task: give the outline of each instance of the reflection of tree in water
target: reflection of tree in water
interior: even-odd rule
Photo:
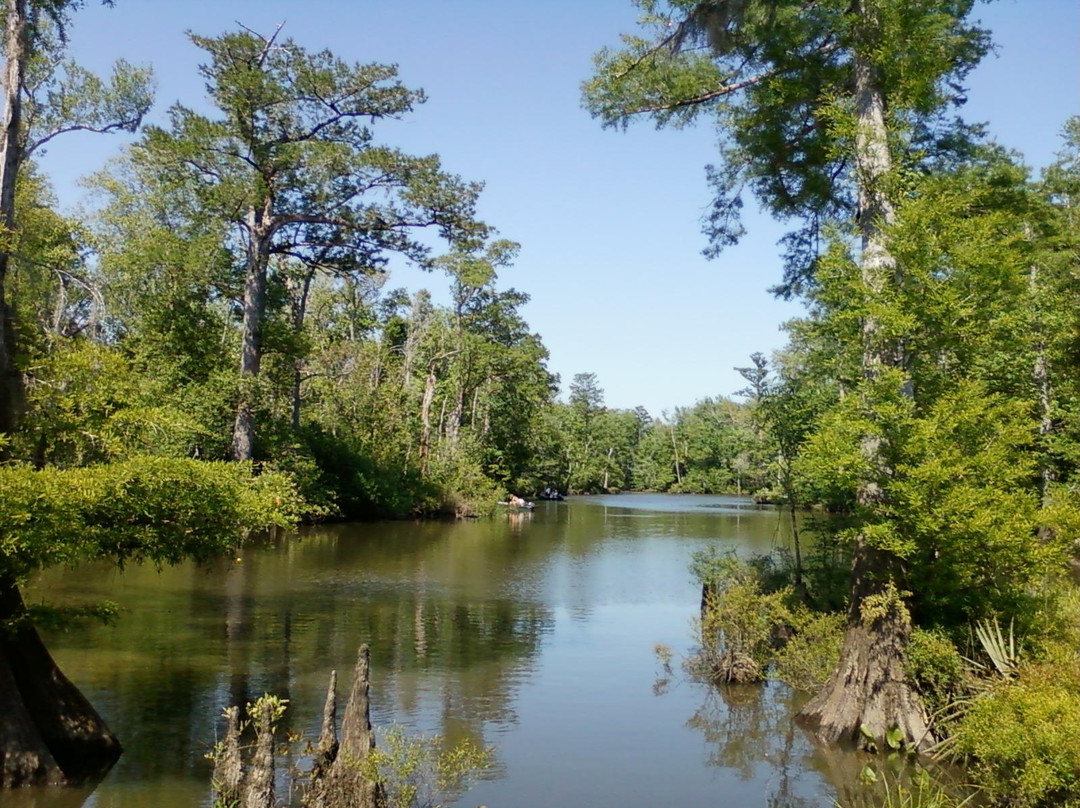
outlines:
[[[483,744],[486,725],[516,721],[512,707],[516,686],[534,666],[542,637],[554,624],[549,608],[504,586],[518,555],[540,549],[520,540],[505,541],[507,528],[466,531],[447,525],[372,526],[372,537],[325,529],[244,553],[243,561],[229,560],[203,568],[186,565],[161,571],[132,565],[121,578],[84,569],[54,575],[50,600],[89,601],[109,597],[120,601],[125,613],[114,627],[93,627],[54,638],[73,674],[106,715],[127,749],[115,774],[152,789],[158,781],[193,788],[208,783],[209,767],[203,756],[218,733],[224,706],[252,702],[267,692],[292,700],[281,731],[316,731],[329,670],[351,671],[358,643],[371,642],[374,673],[373,692],[378,724],[401,721],[446,735],[451,742],[464,736]],[[135,796],[110,795],[110,806],[140,804]],[[160,804],[198,804],[202,791]]]
[[[824,749],[821,756],[827,769],[827,776],[836,789],[836,802],[846,808],[878,808],[883,805],[903,804],[896,794],[898,786],[917,794],[920,787],[915,783],[920,774],[924,778],[923,785],[928,795],[937,794],[943,787],[955,800],[947,804],[959,804],[972,795],[971,787],[965,785],[968,781],[962,769],[935,762],[924,756],[913,763],[901,754],[876,755],[860,752]],[[872,783],[862,781],[860,774],[867,765],[875,772],[876,781]],[[933,801],[927,798],[923,804],[929,804]],[[982,803],[967,803],[976,806]]]
[[[894,791],[898,783],[910,789],[916,768],[899,755],[872,755],[852,749],[820,745],[794,723],[794,717],[804,697],[779,683],[770,681],[762,685],[728,685],[709,689],[705,701],[688,721],[688,726],[701,732],[708,746],[706,764],[735,771],[742,780],[758,779],[765,784],[765,805],[769,808],[815,808],[823,804],[839,804],[849,808],[877,808],[884,803],[886,785]],[[961,771],[920,759],[936,784],[949,784],[961,798],[968,795],[959,784],[965,782]],[[878,774],[878,782],[871,785],[860,781],[860,774],[867,764]],[[831,787],[832,795],[821,794],[822,779]]]
[[[688,726],[701,732],[709,748],[706,760],[708,765],[734,770],[743,780],[760,779],[765,783],[765,804],[770,808],[818,808],[820,795],[804,793],[818,784],[816,778],[798,793],[799,787],[808,770],[817,769],[815,747],[793,721],[799,696],[785,686],[769,682],[763,685],[727,685],[710,689],[704,702],[688,721]],[[771,774],[763,775],[762,768],[771,768]]]

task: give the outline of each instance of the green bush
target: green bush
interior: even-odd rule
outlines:
[[[1023,669],[1018,679],[1001,682],[973,702],[956,727],[956,751],[973,759],[970,773],[978,784],[986,788],[988,797],[994,804],[1030,808],[1064,805],[1067,801],[1080,800],[1080,669],[1075,665],[1031,665]]]
[[[964,661],[956,647],[945,633],[939,630],[915,628],[912,633],[906,652],[907,672],[910,681],[914,683],[931,713],[936,713],[955,700],[960,690],[965,670]]]
[[[491,768],[494,754],[492,748],[480,746],[466,737],[451,745],[441,736],[409,736],[401,726],[393,725],[381,733],[379,743],[359,765],[364,777],[382,786],[388,808],[439,808],[462,795],[478,777]]]
[[[225,463],[154,457],[138,457],[120,462],[74,469],[48,468],[38,471],[26,466],[0,466],[0,573],[20,580],[35,570],[60,563],[72,564],[100,557],[122,563],[128,560],[148,560],[158,563],[175,563],[186,558],[205,559],[237,546],[249,530],[294,525],[302,503],[290,478],[280,474],[252,475],[251,464]]]
[[[773,655],[773,639],[784,632],[791,622],[790,604],[792,593],[789,587],[772,592],[765,592],[758,569],[737,557],[733,552],[723,553],[713,550],[694,553],[692,569],[705,588],[706,593],[701,620],[701,651],[691,667],[694,671],[720,682],[746,683],[762,679]]]
[[[775,676],[796,690],[811,692],[818,690],[835,669],[839,661],[845,627],[845,615],[839,612],[825,613],[813,613],[806,610],[796,612],[792,628],[793,634],[775,654]]]

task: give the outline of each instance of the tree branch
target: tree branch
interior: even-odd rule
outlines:
[[[76,131],[84,131],[103,134],[120,130],[127,131],[134,131],[142,119],[140,118],[109,123],[101,127],[96,127],[88,125],[72,125],[55,130],[40,138],[27,146],[25,152],[28,156],[40,147],[59,135]]]

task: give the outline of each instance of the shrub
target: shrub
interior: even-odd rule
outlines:
[[[465,738],[449,746],[442,736],[409,736],[400,726],[394,725],[387,729],[380,738],[380,743],[360,765],[365,777],[379,784],[385,792],[387,808],[441,808],[445,801],[451,801],[460,797],[473,781],[492,766],[493,752],[492,748],[480,746]]]
[[[963,659],[953,643],[945,633],[937,629],[927,629],[915,628],[912,633],[906,652],[908,678],[915,685],[931,713],[936,713],[955,700],[960,691],[965,669]]]
[[[269,473],[253,477],[251,464],[215,463],[156,457],[138,457],[120,462],[74,469],[47,468],[39,471],[17,465],[0,467],[0,537],[0,573],[20,579],[38,569],[61,563],[73,564],[102,557],[120,563],[143,559],[167,565],[187,558],[206,559],[238,545],[250,530],[294,524],[302,504],[291,480],[283,475]]]
[[[796,690],[813,692],[820,688],[835,669],[839,661],[845,626],[845,616],[841,613],[814,613],[800,609],[793,622],[793,634],[776,653],[776,677]]]
[[[737,558],[733,552],[705,551],[694,555],[692,568],[705,589],[701,622],[702,653],[692,666],[716,681],[746,683],[761,680],[772,657],[772,641],[777,634],[784,633],[791,622],[791,615],[788,603],[791,598],[791,590],[786,588],[770,593],[764,592],[758,569]]]
[[[970,772],[995,803],[1026,808],[1061,805],[1070,800],[1080,800],[1080,668],[1074,665],[1042,665],[1023,668],[1018,680],[1004,681],[975,700],[957,725],[955,750],[974,759]]]

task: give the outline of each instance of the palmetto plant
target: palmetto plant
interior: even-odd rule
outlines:
[[[990,659],[994,669],[1003,677],[1007,679],[1014,678],[1018,672],[1020,656],[1022,652],[1022,645],[1016,641],[1013,621],[1010,620],[1007,640],[1004,635],[999,620],[995,618],[978,621],[975,627],[975,635],[986,654]]]

